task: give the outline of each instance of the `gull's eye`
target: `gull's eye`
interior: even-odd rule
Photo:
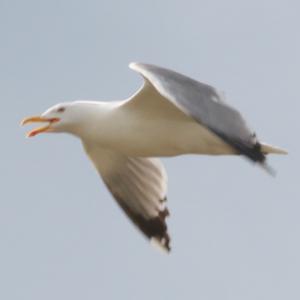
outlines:
[[[65,111],[65,107],[61,107],[57,109],[58,114],[59,113],[63,113]]]

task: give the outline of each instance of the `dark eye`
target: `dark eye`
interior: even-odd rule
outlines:
[[[63,113],[65,111],[65,107],[61,107],[57,109],[58,114],[59,113]]]

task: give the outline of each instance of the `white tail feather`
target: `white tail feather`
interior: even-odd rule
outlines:
[[[260,143],[261,145],[261,149],[264,154],[270,154],[268,153],[277,154],[287,154],[289,153],[285,150],[278,147],[272,146],[264,143]]]

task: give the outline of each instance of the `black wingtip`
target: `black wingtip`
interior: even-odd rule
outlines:
[[[238,151],[238,152],[254,162],[257,162],[262,164],[266,162],[266,157],[264,153],[262,151],[262,147],[260,143],[259,142],[253,143],[247,143],[241,140],[236,139],[228,136],[218,131],[211,129],[211,130],[225,142],[231,146]]]
[[[253,162],[255,163],[259,163],[259,164],[267,173],[273,177],[277,176],[276,175],[276,172],[271,166],[267,164],[266,159],[266,155],[262,150],[262,146],[258,141],[254,144],[251,145],[251,144],[231,138],[221,133],[214,130],[212,130],[212,131],[227,143],[235,149],[242,155],[243,155]]]
[[[260,143],[258,142],[252,147],[246,146],[240,143],[234,143],[232,144],[236,149],[240,151],[241,154],[246,156],[249,159],[254,162],[259,164],[263,170],[264,170],[270,175],[273,177],[277,176],[276,175],[276,171],[267,163],[266,159],[266,155],[262,152],[262,148]]]
[[[167,229],[166,219],[169,215],[169,212],[167,208],[165,208],[161,211],[160,211],[156,217],[146,218],[142,215],[136,213],[132,210],[122,201],[116,196],[116,200],[133,222],[149,239],[154,242],[162,248],[167,252],[170,252],[171,249],[170,244],[170,237],[168,233],[168,227]],[[163,201],[167,201],[164,198]]]
[[[149,237],[151,241],[154,241],[167,252],[171,252],[170,241],[170,237],[168,233],[168,230],[167,225],[165,219],[169,216],[169,212],[167,208],[166,208],[162,211],[158,213],[160,214],[156,217],[148,220],[146,222],[144,221],[139,224],[143,226],[138,225],[143,232]]]
[[[259,142],[257,142],[252,146],[247,145],[241,142],[236,141],[232,140],[227,140],[228,143],[240,152],[240,153],[248,158],[254,162],[256,162],[262,164],[266,164],[266,157],[264,153],[262,152],[262,148]]]

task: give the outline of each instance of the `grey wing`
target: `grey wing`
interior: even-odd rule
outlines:
[[[249,129],[245,121],[239,112],[225,102],[215,88],[192,79],[176,72],[153,65],[136,63],[131,63],[129,67],[140,73],[146,81],[146,86],[150,84],[166,99],[175,105],[179,109],[199,122],[234,148],[240,153],[244,155],[253,161],[263,163],[265,160],[265,156],[261,150],[261,145],[257,140],[254,132]]]
[[[167,231],[166,218],[169,214],[166,204],[167,180],[166,173],[162,164],[159,159],[153,158],[124,157],[118,160],[118,164],[113,164],[109,172],[103,173],[99,170],[104,182],[120,206],[137,227],[150,239],[154,239],[164,248],[168,251],[170,250],[170,238]]]

